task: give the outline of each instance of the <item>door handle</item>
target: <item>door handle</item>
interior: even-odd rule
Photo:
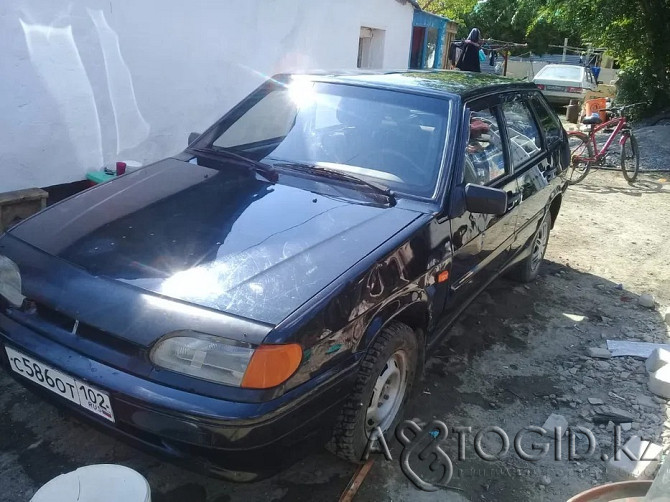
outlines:
[[[508,191],[507,194],[507,209],[508,211],[518,205],[521,201],[522,196],[520,192],[515,193]]]

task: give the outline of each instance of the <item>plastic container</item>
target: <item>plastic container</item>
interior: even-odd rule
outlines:
[[[596,81],[597,81],[601,70],[601,67],[595,66],[591,66],[591,69]]]
[[[569,499],[567,502],[645,502],[645,496],[648,492],[652,483],[653,482],[645,480],[643,481],[627,481],[602,485],[594,487],[579,494]]]
[[[597,112],[600,118],[604,123],[607,119],[606,114],[607,101],[606,98],[596,98],[585,101],[584,106],[584,116],[590,116]]]
[[[91,186],[105,182],[115,178],[117,176],[114,174],[110,174],[105,171],[92,171],[87,173],[86,177],[88,181],[90,186]]]
[[[135,171],[139,169],[144,166],[140,163],[140,162],[132,160],[126,160],[122,161],[126,164],[126,173],[130,173]]]
[[[151,502],[150,488],[145,478],[134,470],[120,465],[106,464],[100,464],[83,467],[69,473],[58,476],[40,488],[30,502]]]

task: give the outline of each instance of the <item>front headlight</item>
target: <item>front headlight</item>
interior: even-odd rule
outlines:
[[[250,388],[270,388],[286,381],[296,370],[302,359],[302,349],[298,344],[264,345],[254,347],[232,340],[193,331],[180,331],[169,334],[159,341],[151,351],[150,358],[155,365],[169,370],[225,385]]]
[[[237,345],[234,341],[191,331],[181,331],[174,333],[158,342],[151,353],[151,359],[154,364],[170,370],[207,380],[228,385],[240,386],[243,377],[253,353],[253,347]]]
[[[25,297],[21,293],[22,289],[20,272],[18,266],[11,260],[4,256],[0,255],[0,295],[12,304],[17,307],[21,306]]]

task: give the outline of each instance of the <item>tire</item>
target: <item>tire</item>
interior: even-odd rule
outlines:
[[[630,183],[634,182],[637,177],[639,170],[639,161],[640,161],[638,144],[636,139],[631,132],[630,134],[625,137],[624,142],[621,147],[621,167],[624,178]]]
[[[537,277],[539,273],[541,263],[547,248],[551,226],[551,214],[548,210],[547,213],[537,229],[530,242],[530,255],[512,268],[509,275],[513,278],[520,282],[526,283],[534,281]]]
[[[330,451],[342,459],[355,463],[362,462],[369,438],[376,425],[381,427],[387,440],[392,437],[412,391],[418,365],[419,348],[416,335],[410,327],[400,322],[391,322],[377,337],[368,350],[361,363],[353,391],[345,403],[336,421],[331,438],[327,446]],[[387,392],[390,387],[383,386],[382,382],[390,382],[394,363],[399,371],[397,378],[399,395]],[[372,425],[381,415],[385,417]],[[401,357],[402,363],[396,357]],[[399,366],[404,363],[404,368]],[[374,407],[375,401],[378,406]]]
[[[595,156],[592,144],[588,135],[577,131],[572,131],[567,133],[571,153],[570,164],[567,171],[567,178],[568,184],[573,185],[582,181],[588,174],[591,166],[591,162],[576,161],[572,158],[576,156],[584,157],[584,151],[589,159]]]

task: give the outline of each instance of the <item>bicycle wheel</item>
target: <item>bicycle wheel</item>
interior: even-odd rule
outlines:
[[[595,156],[589,136],[583,133],[576,131],[567,132],[571,156],[570,165],[567,171],[567,180],[568,184],[573,185],[583,180],[587,175],[591,167],[591,163],[580,159],[587,158],[592,158]]]
[[[638,174],[639,168],[639,150],[636,138],[631,134],[624,136],[624,141],[621,147],[621,167],[624,178],[629,182],[634,182]]]

